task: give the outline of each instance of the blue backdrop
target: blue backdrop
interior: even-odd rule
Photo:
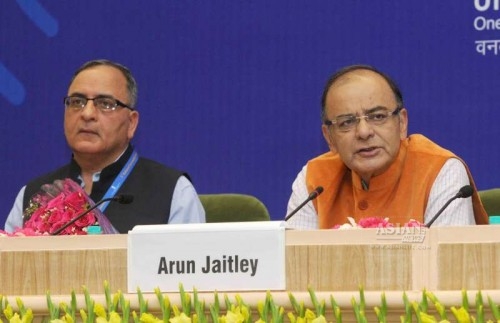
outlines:
[[[237,192],[255,195],[265,203],[274,219],[283,219],[294,178],[306,161],[327,150],[320,131],[320,97],[326,79],[341,66],[357,63],[372,64],[392,76],[401,86],[410,118],[410,133],[422,133],[461,156],[469,165],[480,190],[500,186],[498,129],[500,93],[500,13],[497,0],[388,1],[384,0],[304,0],[190,1],[152,0],[148,1],[88,0],[84,1],[9,0],[0,2],[0,107],[4,116],[0,139],[2,151],[0,162],[4,180],[0,188],[0,224],[4,221],[20,188],[30,179],[66,163],[70,155],[63,134],[63,98],[74,70],[87,60],[101,58],[116,60],[130,67],[139,82],[140,126],[134,142],[142,155],[190,172],[199,193]]]

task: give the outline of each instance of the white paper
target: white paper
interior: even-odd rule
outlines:
[[[142,292],[151,292],[157,287],[164,291],[178,291],[181,283],[185,290],[214,291],[285,290],[286,285],[285,268],[285,223],[281,221],[252,222],[152,225],[135,226],[128,234],[128,293],[136,292],[139,287]]]

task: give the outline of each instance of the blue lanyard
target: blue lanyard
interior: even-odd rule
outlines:
[[[116,193],[131,172],[138,160],[138,153],[134,150],[129,158],[129,159],[113,182],[108,190],[102,199],[110,198],[114,197]],[[111,201],[107,201],[103,203],[98,207],[103,213],[106,208]]]

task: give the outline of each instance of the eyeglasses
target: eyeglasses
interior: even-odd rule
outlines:
[[[404,107],[397,107],[396,109],[391,111],[383,109],[367,113],[361,116],[349,115],[342,116],[338,117],[333,120],[328,120],[324,121],[324,125],[331,126],[335,125],[335,128],[342,132],[347,132],[355,128],[359,123],[361,119],[365,119],[367,123],[378,126],[383,124],[392,116],[398,115],[403,108]]]
[[[66,108],[71,108],[75,110],[83,110],[89,100],[93,101],[95,107],[104,112],[114,111],[120,106],[134,111],[134,109],[120,101],[111,97],[103,97],[101,96],[93,98],[88,98],[80,96],[68,96],[64,98],[64,104]]]

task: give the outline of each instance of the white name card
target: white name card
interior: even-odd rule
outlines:
[[[164,291],[178,292],[181,282],[185,290],[215,291],[284,290],[286,286],[285,267],[285,221],[257,221],[250,222],[153,225],[138,225],[128,232],[128,293],[135,293],[139,287],[142,292],[153,292],[156,287]]]

